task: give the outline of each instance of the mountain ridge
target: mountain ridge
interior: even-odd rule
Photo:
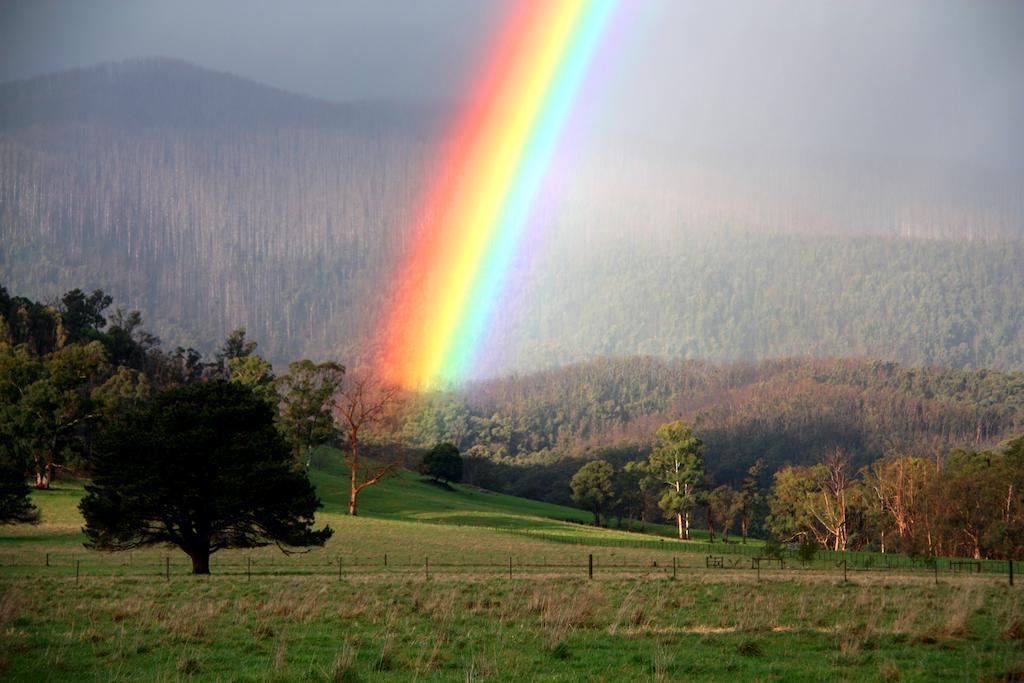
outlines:
[[[263,125],[321,125],[375,127],[404,124],[425,119],[435,124],[449,105],[434,103],[356,101],[334,102],[270,85],[258,81],[175,58],[152,56],[61,71],[0,83],[0,129],[53,124],[90,124],[134,126],[172,125],[176,127],[251,127]],[[74,108],[61,106],[69,100],[78,104]]]

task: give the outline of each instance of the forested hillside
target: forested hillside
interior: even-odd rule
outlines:
[[[413,233],[409,221],[444,123],[440,107],[329,104],[168,59],[88,69],[0,85],[0,281],[11,290],[42,300],[76,287],[103,289],[128,308],[137,309],[167,343],[209,351],[234,328],[244,324],[278,366],[300,356],[355,359],[387,303],[391,275]],[[772,173],[701,165],[699,157],[676,160],[689,170],[643,177],[622,153],[614,164],[596,153],[552,205],[552,212],[516,268],[476,377],[525,372],[603,356],[648,355],[724,362],[804,355],[877,357],[911,364],[1024,369],[1024,223],[1018,175],[988,172],[971,183],[950,179],[887,185],[877,169],[832,163],[840,177],[814,184],[814,176],[762,162]]]
[[[286,361],[304,349],[321,354],[340,351],[357,336],[379,303],[373,294],[417,182],[430,117],[420,112],[395,120],[369,106],[334,106],[170,60],[153,60],[91,69],[0,86],[0,272],[6,285],[41,297],[58,295],[70,282],[95,284],[132,308],[139,308],[168,341],[210,350],[226,329],[245,324],[264,340],[270,357]]]
[[[939,459],[953,447],[987,448],[1024,431],[1024,373],[910,367],[874,360],[801,359],[715,365],[702,362],[634,358],[600,360],[520,377],[476,383],[455,394],[437,394],[407,420],[408,437],[425,445],[447,440],[468,451],[467,478],[482,485],[537,498],[566,502],[569,480],[585,459],[600,457],[619,463],[647,455],[659,424],[680,419],[691,424],[707,445],[706,462],[711,482],[738,484],[749,465],[763,458],[768,476],[786,464],[803,465],[817,463],[831,448],[842,447],[859,467],[885,455],[904,454]]]
[[[505,321],[495,335],[508,339],[502,346],[515,351],[499,360],[502,365],[521,370],[603,356],[650,355],[724,361],[798,356],[872,356],[913,364],[1024,369],[1024,247],[1024,241],[969,242],[860,236],[682,232],[662,239],[640,240],[624,235],[584,253],[571,241],[552,247],[524,280],[520,312]]]

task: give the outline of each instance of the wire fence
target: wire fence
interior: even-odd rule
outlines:
[[[971,576],[1005,581],[1014,586],[1015,563],[939,558],[932,562],[855,563],[846,558],[837,560],[826,553],[806,562],[787,554],[781,557],[735,553],[662,553],[650,556],[583,553],[562,553],[556,558],[527,554],[465,556],[458,560],[406,553],[369,556],[324,555],[314,558],[295,556],[243,555],[238,551],[210,559],[210,571],[214,575],[247,581],[276,577],[301,576],[339,579],[433,577],[498,578],[561,577],[594,578],[653,577],[675,578],[697,574],[725,577],[753,577],[760,580],[814,576],[848,580],[858,577],[914,577],[935,580]],[[73,577],[77,583],[92,577],[146,578],[167,581],[192,574],[192,563],[182,554],[155,555],[151,550],[144,555],[59,552],[2,558],[0,575]]]
[[[687,541],[683,542],[665,538],[599,538],[558,534],[514,528],[488,527],[488,530],[556,543],[581,546],[667,551],[708,555],[739,555],[752,558],[765,556],[766,551],[763,545],[718,542],[714,543]],[[978,573],[1007,574],[1009,570],[1009,560],[978,560],[956,557],[913,557],[909,555],[854,551],[837,551],[818,549],[811,563],[846,563],[847,569],[907,569],[930,570],[937,565],[940,571],[960,572],[971,568]],[[802,564],[797,549],[782,547],[779,557],[788,565]]]

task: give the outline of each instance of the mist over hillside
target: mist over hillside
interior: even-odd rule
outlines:
[[[297,96],[167,59],[100,67],[0,87],[0,134],[2,269],[6,281],[24,291],[50,295],[74,279],[109,290],[123,305],[140,309],[168,343],[210,348],[231,327],[246,324],[271,356],[280,362],[304,353],[335,353],[356,335],[375,308],[371,287],[393,250],[394,226],[404,224],[425,153],[425,114],[392,119],[368,105],[345,107]]]
[[[800,355],[871,356],[911,363],[1010,369],[1024,368],[1024,191],[1024,175],[1013,167],[887,158],[868,151],[862,157],[761,150],[746,156],[727,149],[652,145],[639,130],[634,138],[621,132],[577,153],[570,173],[548,188],[534,240],[520,255],[501,316],[491,329],[477,378],[537,369],[599,356],[651,355],[727,361]],[[0,85],[0,279],[9,289],[42,299],[78,286],[108,290],[120,305],[139,309],[167,346],[191,345],[208,351],[233,328],[244,324],[271,360],[282,364],[302,355],[357,360],[387,303],[392,277],[414,231],[412,216],[444,134],[447,106],[388,103],[337,104],[293,94],[174,60],[145,60],[67,72]]]
[[[821,461],[830,449],[842,446],[858,468],[880,457],[911,453],[941,461],[951,448],[990,449],[1024,429],[1024,373],[913,367],[867,359],[789,359],[725,364],[637,357],[625,359],[599,359],[514,377],[470,383],[460,391],[433,394],[420,401],[406,423],[407,438],[424,446],[448,440],[468,453],[468,479],[478,485],[529,497],[569,502],[569,481],[583,462],[598,458],[619,464],[645,457],[656,443],[655,431],[664,422],[679,419],[693,425],[707,445],[706,465],[710,482],[738,484],[751,464],[760,459],[771,474],[788,464],[806,465]]]

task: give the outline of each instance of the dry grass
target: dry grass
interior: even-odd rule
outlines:
[[[967,632],[968,622],[975,612],[981,608],[985,600],[985,596],[977,583],[971,579],[960,585],[960,589],[955,594],[955,598],[946,603],[945,610],[945,621],[941,627],[940,634],[947,638],[964,636]]]
[[[111,677],[139,678],[138,662],[147,661],[154,678],[219,677],[218,650],[237,647],[237,658],[267,677],[349,681],[377,677],[441,679],[532,678],[542,666],[586,665],[590,642],[635,652],[637,671],[652,679],[675,680],[688,673],[719,671],[717,661],[741,671],[760,671],[792,648],[811,647],[823,666],[843,677],[895,680],[915,677],[913,662],[895,655],[898,651],[941,653],[947,645],[965,652],[964,641],[992,642],[996,651],[1020,655],[1024,636],[1024,608],[1017,592],[983,579],[965,578],[935,586],[928,581],[831,583],[811,576],[805,581],[724,582],[715,574],[688,575],[677,580],[596,578],[515,579],[456,576],[450,579],[399,576],[385,577],[267,577],[249,583],[223,577],[148,582],[122,578],[95,579],[76,587],[73,578],[8,582],[0,599],[1,665],[17,672],[24,657],[42,657],[69,672],[96,671],[101,664]],[[682,661],[683,654],[710,658],[699,665]],[[33,635],[45,633],[44,646],[32,645]],[[701,645],[697,650],[680,648],[685,639]],[[1009,662],[999,670],[1013,676]]]

